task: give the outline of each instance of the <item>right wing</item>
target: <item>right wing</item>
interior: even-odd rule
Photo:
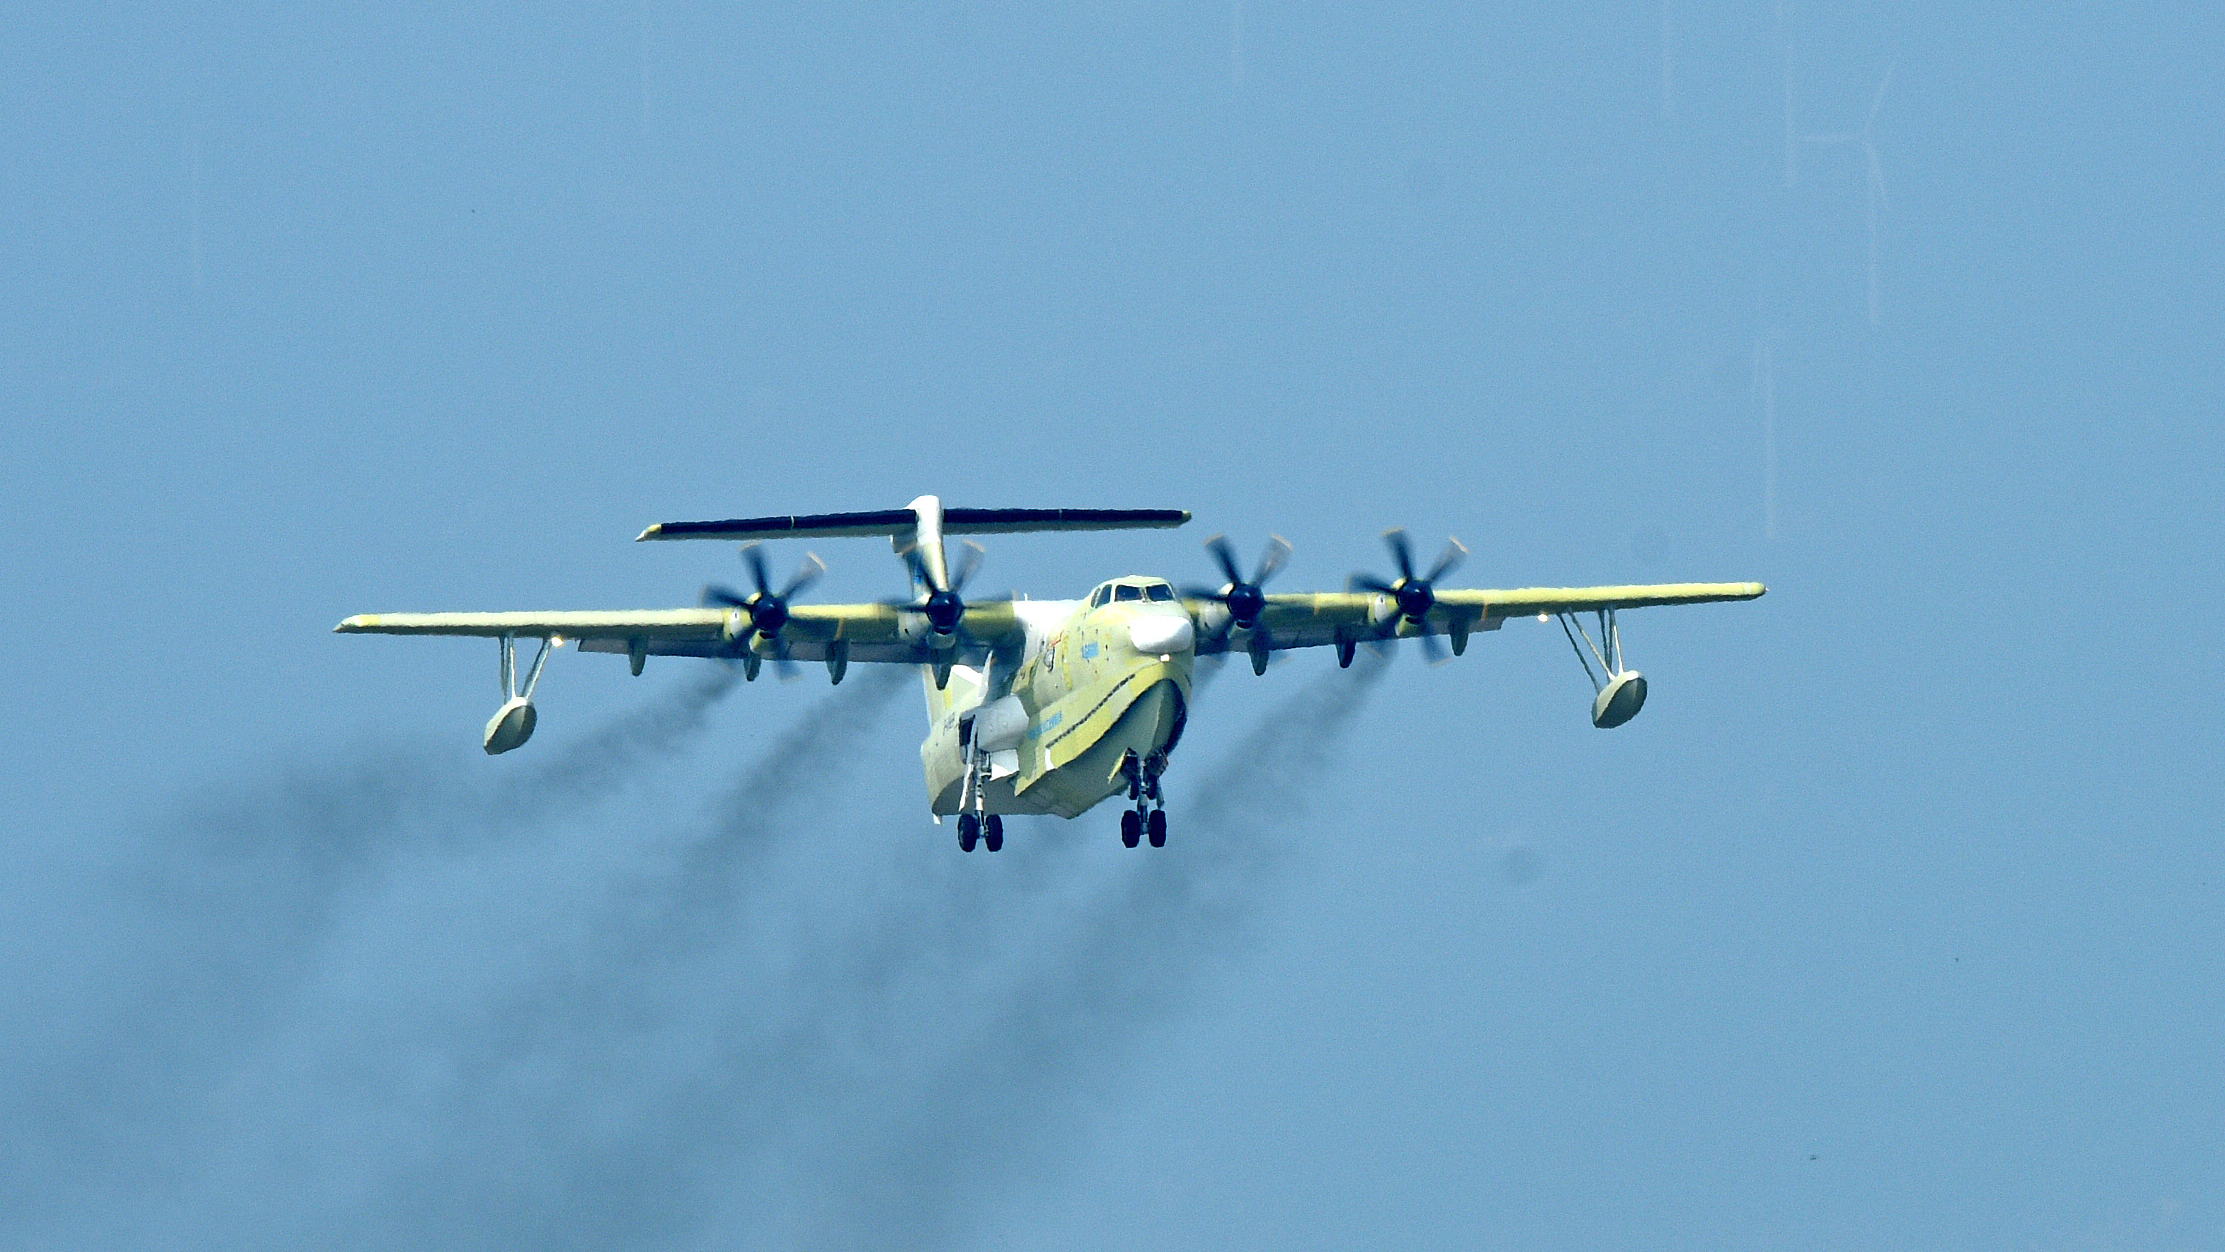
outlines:
[[[1766,594],[1763,584],[1748,582],[1601,586],[1584,588],[1448,589],[1435,592],[1435,604],[1423,620],[1421,633],[1440,634],[1495,630],[1509,617],[1656,606],[1751,600]],[[1406,633],[1389,597],[1370,592],[1269,594],[1260,621],[1271,651],[1393,638]],[[1197,650],[1204,655],[1229,649],[1231,641],[1226,629],[1202,636]],[[1210,601],[1185,601],[1200,620],[1216,608]]]

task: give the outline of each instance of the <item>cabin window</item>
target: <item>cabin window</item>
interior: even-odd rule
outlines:
[[[1114,590],[1115,599],[1119,601],[1135,601],[1141,599],[1141,589],[1132,585],[1119,585]]]

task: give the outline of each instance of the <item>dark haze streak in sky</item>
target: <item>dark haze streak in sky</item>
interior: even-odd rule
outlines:
[[[59,1247],[706,1247],[740,1235],[818,1247],[954,1242],[978,1220],[972,1177],[1056,1174],[1085,1104],[1140,1035],[1179,1007],[1214,958],[1242,938],[1283,854],[1276,842],[1380,668],[1326,674],[1293,695],[1183,800],[1169,849],[1138,851],[1108,878],[1081,855],[1105,823],[1025,823],[995,859],[881,825],[832,884],[814,879],[814,815],[827,814],[866,734],[912,674],[869,669],[767,743],[729,788],[662,833],[631,814],[674,805],[616,803],[652,753],[675,749],[732,681],[716,674],[564,749],[526,781],[485,790],[410,757],[290,785],[164,835],[171,852],[135,870],[167,899],[171,953],[134,983],[129,1003],[62,1005],[98,1043],[58,1072],[52,1098],[82,1115],[59,1140],[51,1111],[22,1108],[11,1156],[34,1163],[9,1224]]]
[[[237,1068],[266,1038],[287,1030],[304,985],[317,979],[339,915],[376,892],[401,859],[530,841],[555,812],[605,797],[695,734],[736,676],[715,666],[579,740],[564,743],[513,783],[475,786],[427,754],[388,749],[369,759],[286,766],[273,782],[189,803],[175,818],[121,834],[70,891],[81,931],[68,946],[84,969],[49,1002],[12,998],[6,1040],[9,1102],[0,1134],[0,1228],[51,1229],[59,1247],[133,1237],[166,1194],[208,1163],[194,1127],[239,1079]],[[34,950],[17,959],[52,959]]]
[[[805,1124],[818,1194],[806,1246],[934,1246],[958,1243],[980,1211],[971,1199],[1058,1170],[1084,1101],[1143,1034],[1185,1003],[1203,972],[1244,940],[1290,850],[1284,836],[1312,799],[1344,733],[1383,674],[1384,662],[1369,656],[1349,671],[1322,672],[1274,708],[1220,761],[1172,798],[1173,832],[1166,850],[1139,849],[1139,859],[1113,880],[1087,884],[1079,906],[1052,898],[1075,859],[1056,843],[1016,883],[948,895],[925,889],[900,902],[863,977],[837,981],[873,989],[923,975],[962,1006],[948,1015],[949,1042],[935,1055],[879,1055],[822,1087],[848,1094],[877,1124],[862,1140],[826,1134]],[[905,944],[903,930],[928,938]]]

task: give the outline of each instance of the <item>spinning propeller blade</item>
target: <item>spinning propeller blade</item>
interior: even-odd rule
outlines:
[[[903,555],[914,579],[923,588],[922,593],[906,600],[882,602],[890,607],[921,614],[935,635],[949,642],[938,645],[938,649],[948,648],[959,642],[972,643],[962,626],[966,608],[961,592],[980,567],[985,557],[985,548],[968,540],[964,556],[953,578],[944,562],[929,559],[916,547]]]
[[[1399,573],[1395,582],[1389,582],[1363,572],[1352,575],[1350,586],[1355,590],[1364,590],[1391,597],[1402,618],[1426,629],[1428,612],[1436,605],[1434,583],[1458,566],[1467,555],[1467,549],[1456,538],[1452,539],[1425,575],[1416,575],[1409,540],[1403,527],[1385,532],[1384,539]],[[1433,634],[1421,634],[1422,645],[1433,664],[1445,659],[1443,646]]]
[[[744,610],[750,621],[732,645],[734,652],[749,654],[755,637],[761,635],[772,642],[776,667],[784,679],[791,678],[798,672],[790,656],[790,647],[781,632],[790,618],[790,599],[817,581],[827,568],[822,560],[810,552],[796,574],[779,592],[772,591],[766,561],[759,542],[743,546],[740,553],[756,591],[746,598],[730,587],[714,584],[704,587],[701,603]]]
[[[1226,583],[1220,588],[1189,587],[1184,589],[1184,596],[1219,602],[1229,611],[1229,622],[1222,633],[1235,628],[1251,629],[1256,626],[1266,603],[1262,586],[1285,565],[1292,550],[1291,545],[1279,536],[1272,536],[1250,579],[1244,577],[1231,544],[1225,535],[1214,535],[1205,544],[1226,577]]]
[[[984,547],[978,543],[968,540],[964,546],[966,550],[948,588],[954,594],[961,591],[979,569],[986,555]]]

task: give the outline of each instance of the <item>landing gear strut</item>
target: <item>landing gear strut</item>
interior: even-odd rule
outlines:
[[[975,724],[969,721],[961,726],[962,762],[963,774],[959,802],[959,841],[963,851],[972,852],[977,837],[990,853],[1000,852],[1003,845],[1003,827],[1001,816],[987,813],[985,789],[992,775],[992,762],[989,754],[983,751],[975,737]]]
[[[1122,765],[1128,780],[1128,797],[1132,806],[1121,816],[1121,835],[1124,846],[1134,849],[1146,836],[1153,848],[1165,846],[1167,826],[1160,780],[1167,764],[1166,754],[1162,749],[1141,761],[1131,752]]]

